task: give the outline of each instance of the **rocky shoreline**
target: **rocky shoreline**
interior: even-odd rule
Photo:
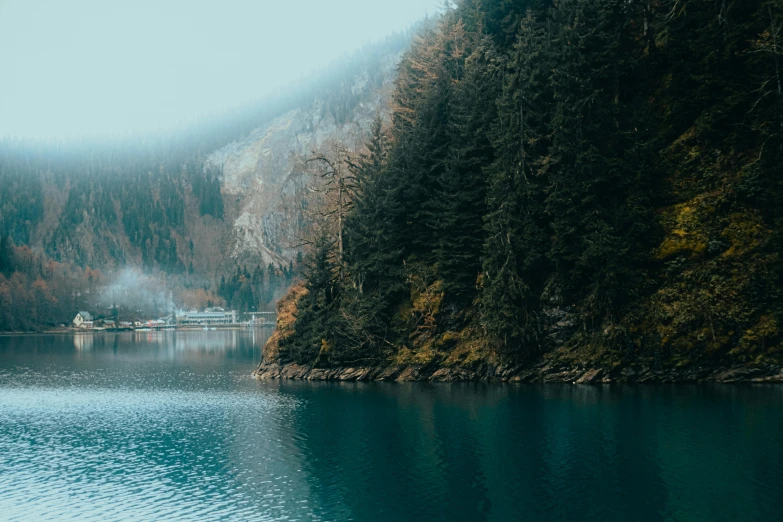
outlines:
[[[734,383],[751,382],[783,383],[783,367],[775,365],[751,366],[707,367],[653,369],[643,366],[616,367],[610,370],[598,368],[583,368],[542,362],[533,366],[497,366],[486,364],[470,369],[456,367],[399,365],[320,368],[292,363],[280,364],[273,362],[261,362],[252,375],[259,380],[284,379],[319,381],[416,381],[439,382],[477,381],[492,382],[601,384],[614,383],[686,383],[709,382]]]

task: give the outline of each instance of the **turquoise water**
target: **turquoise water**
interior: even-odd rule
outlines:
[[[604,387],[461,384],[257,382],[249,377],[267,334],[213,331],[80,336],[0,337],[0,520],[465,520],[585,520],[648,521],[783,520],[783,386],[671,386]]]

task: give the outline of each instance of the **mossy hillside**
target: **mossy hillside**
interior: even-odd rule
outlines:
[[[389,128],[377,127],[365,156],[347,166],[358,180],[344,226],[344,243],[330,237],[312,252],[307,284],[319,297],[302,305],[293,339],[302,346],[303,361],[323,365],[360,364],[470,367],[474,366],[596,368],[612,372],[636,366],[664,376],[668,367],[692,376],[727,368],[781,363],[783,253],[783,96],[775,88],[781,52],[769,40],[770,30],[781,25],[783,10],[776,0],[713,3],[688,1],[672,12],[662,4],[631,4],[619,1],[480,3],[465,0],[423,29],[400,64]]]

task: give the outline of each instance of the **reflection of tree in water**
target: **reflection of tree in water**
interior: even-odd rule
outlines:
[[[160,332],[149,342],[136,340],[131,334],[84,336],[94,344],[91,350],[77,350],[73,336],[0,337],[0,436],[14,445],[3,464],[34,465],[24,477],[46,487],[41,497],[58,500],[52,491],[75,492],[74,481],[102,486],[90,489],[89,505],[98,509],[132,509],[157,503],[177,514],[197,508],[196,520],[223,510],[235,519],[362,520],[606,520],[610,521],[717,520],[777,520],[783,496],[783,450],[781,446],[783,390],[778,386],[612,386],[365,383],[255,382],[249,377],[262,340],[245,331],[227,332]],[[234,346],[212,353],[216,338]],[[30,496],[23,486],[17,494]]]
[[[444,405],[438,387],[368,383],[292,383],[283,388],[306,400],[307,407],[297,409],[292,428],[306,467],[314,484],[313,490],[318,496],[318,514],[327,519],[343,518],[349,515],[358,520],[451,519],[486,520],[489,504],[481,462],[480,427],[471,422],[463,404]]]
[[[764,498],[752,505],[753,519],[771,519],[769,489],[759,493],[759,484],[776,484],[782,470],[783,450],[771,440],[762,442],[783,430],[783,419],[779,416],[769,425],[770,398],[757,395],[759,410],[753,409],[753,391],[722,387],[650,387],[608,388],[561,385],[529,386],[466,384],[318,383],[283,383],[280,390],[305,402],[289,419],[294,440],[317,499],[317,513],[326,519],[389,520],[419,519],[432,520],[617,520],[718,519],[727,512],[740,519],[750,497]],[[774,495],[783,502],[783,491]]]

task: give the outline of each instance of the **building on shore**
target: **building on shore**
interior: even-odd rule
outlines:
[[[79,311],[72,322],[73,326],[80,329],[92,329],[94,322],[92,315],[86,311]]]
[[[177,319],[178,325],[183,326],[218,325],[226,325],[237,324],[237,312],[233,310],[231,311],[226,311],[221,308],[209,308],[202,312],[191,311],[178,314]]]

